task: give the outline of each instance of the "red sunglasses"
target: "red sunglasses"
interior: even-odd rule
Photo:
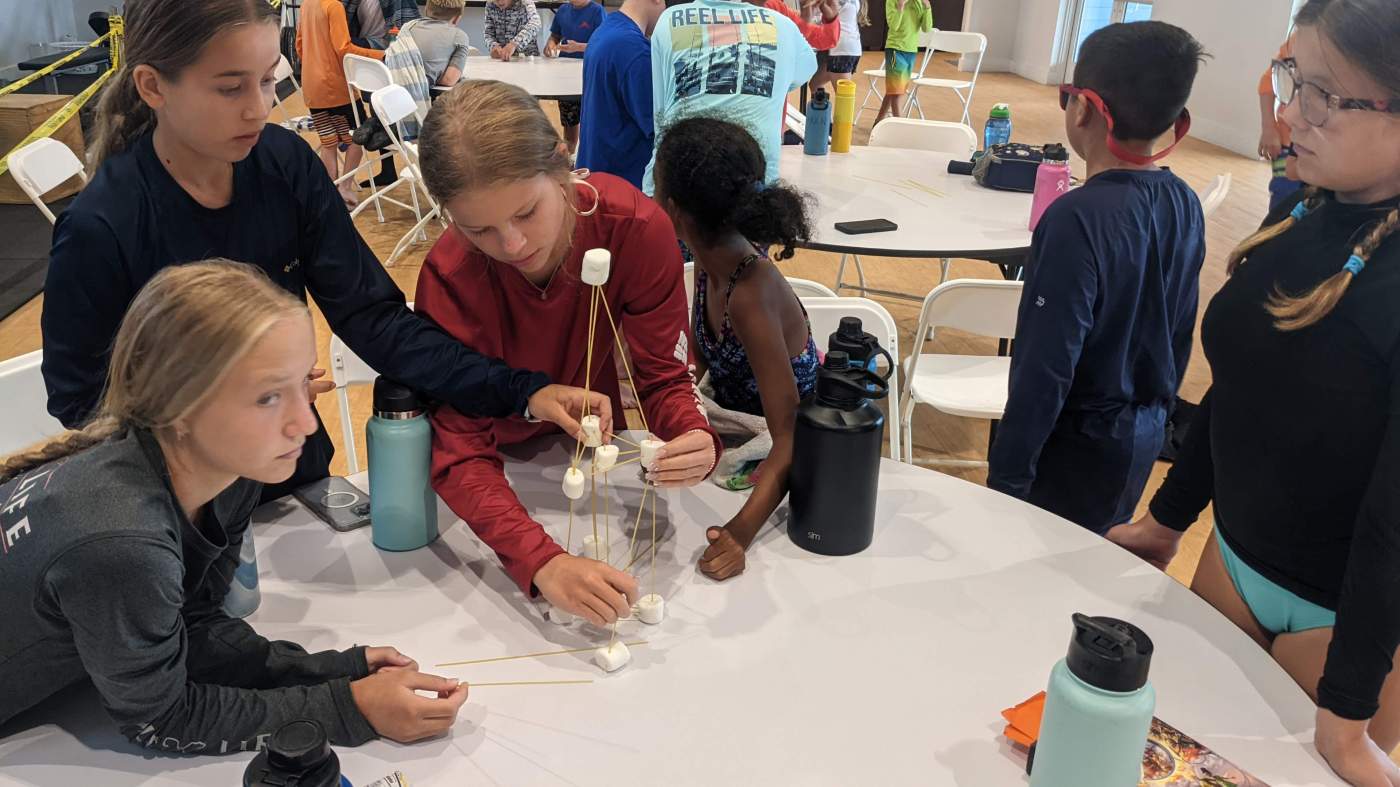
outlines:
[[[1175,140],[1166,148],[1150,156],[1145,156],[1129,151],[1123,147],[1113,135],[1114,119],[1105,102],[1095,91],[1063,83],[1059,88],[1059,102],[1062,110],[1067,109],[1070,96],[1080,96],[1091,103],[1104,117],[1108,128],[1107,146],[1112,154],[1121,160],[1141,166],[1153,163],[1167,156],[1189,132],[1191,121],[1189,113],[1184,107],[1174,126]]]

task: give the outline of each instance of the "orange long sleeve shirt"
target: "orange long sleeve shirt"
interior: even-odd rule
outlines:
[[[296,48],[302,63],[302,88],[305,101],[309,109],[326,109],[350,104],[350,93],[343,69],[343,58],[348,53],[380,60],[385,56],[382,50],[369,49],[352,44],[344,6],[337,0],[309,0],[303,6],[296,36]]]

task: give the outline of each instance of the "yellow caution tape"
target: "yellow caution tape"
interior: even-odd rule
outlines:
[[[109,29],[109,32],[96,39],[85,47],[81,48],[45,67],[19,80],[0,87],[0,96],[15,92],[62,67],[85,52],[110,38],[114,31]]]
[[[0,162],[0,177],[9,170],[9,155],[39,138],[51,136],[76,115],[84,105],[105,83],[115,73],[115,69],[109,69],[83,91],[74,97],[57,112],[35,129],[15,146]]]

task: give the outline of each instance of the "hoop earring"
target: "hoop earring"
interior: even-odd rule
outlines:
[[[585,187],[593,193],[594,199],[594,205],[586,211],[579,211],[576,206],[573,209],[577,216],[586,217],[594,215],[598,209],[601,199],[598,189],[592,184],[587,179],[591,173],[588,169],[581,168],[573,171],[569,182],[572,184],[581,185]],[[572,208],[571,200],[570,204]]]

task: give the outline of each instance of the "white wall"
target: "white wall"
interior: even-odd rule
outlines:
[[[1197,78],[1189,106],[1194,120],[1191,135],[1251,157],[1256,154],[1260,124],[1256,91],[1258,80],[1287,36],[1294,2],[1289,0],[1156,0],[1153,19],[1177,25],[1192,33],[1212,56],[1202,67]]]
[[[72,5],[67,2],[34,2],[30,0],[0,0],[0,41],[0,71],[10,78],[18,75],[13,69],[14,64],[29,59],[37,53],[30,48],[34,44],[62,40],[65,35],[76,34]]]
[[[964,31],[983,33],[989,39],[983,67],[984,71],[1006,72],[1012,70],[1020,17],[1021,0],[967,0],[964,16]]]
[[[982,70],[993,71],[1009,71],[1040,83],[1058,82],[1058,75],[1051,74],[1057,55],[1057,33],[1070,0],[969,0],[965,15],[965,30],[982,33],[988,37],[988,49]]]

